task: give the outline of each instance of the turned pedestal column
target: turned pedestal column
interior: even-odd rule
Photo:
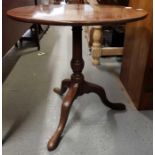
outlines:
[[[111,103],[107,98],[104,90],[102,87],[92,83],[88,82],[84,80],[84,76],[82,73],[82,71],[84,67],[84,62],[82,56],[82,27],[80,26],[73,26],[72,31],[73,29],[73,50],[71,63],[71,67],[73,71],[73,74],[71,75],[71,79],[65,79],[62,81],[61,88],[55,88],[54,90],[57,94],[62,95],[67,91],[66,95],[64,96],[62,104],[61,113],[59,124],[54,134],[51,138],[48,143],[48,149],[50,150],[54,150],[57,146],[59,142],[61,135],[63,131],[68,118],[69,113],[71,106],[73,102],[77,97],[86,93],[94,93],[98,94],[102,101],[105,105],[112,109],[119,110],[125,110],[125,106],[123,104],[119,103]],[[67,90],[68,88],[68,92]]]

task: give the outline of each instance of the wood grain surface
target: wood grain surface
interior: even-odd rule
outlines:
[[[87,25],[110,24],[125,23],[134,21],[142,19],[146,17],[148,13],[144,10],[139,8],[135,9],[131,7],[119,6],[99,5],[78,4],[63,4],[61,5],[47,5],[29,6],[17,8],[7,11],[7,15],[17,20],[25,22],[45,24],[52,25]]]
[[[129,5],[135,8],[139,7],[144,9],[148,12],[148,16],[143,21],[139,21],[135,23],[131,23],[126,26],[125,36],[124,53],[123,61],[122,65],[121,74],[120,76],[123,83],[133,102],[137,108],[137,109],[141,110],[152,109],[153,107],[153,65],[152,67],[153,61],[153,56],[152,58],[153,52],[153,1],[151,0],[150,1],[144,0],[130,0]]]

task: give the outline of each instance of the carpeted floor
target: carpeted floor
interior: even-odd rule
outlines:
[[[52,152],[48,152],[46,146],[48,140],[55,130],[57,126],[59,119],[62,98],[55,94],[52,90],[55,86],[59,86],[62,79],[70,77],[71,70],[70,67],[70,63],[72,47],[72,40],[71,27],[51,27],[41,40],[41,52],[46,53],[39,56],[35,48],[29,48],[18,50],[21,57],[3,85],[3,138],[4,142],[3,147],[3,155],[152,155],[152,111],[137,111],[134,107],[130,99],[124,89],[119,79],[120,64],[113,58],[105,58],[101,60],[101,65],[96,67],[91,64],[91,56],[85,39],[83,36],[83,51],[85,62],[85,66],[84,73],[87,80],[98,84],[104,87],[110,100],[116,102],[123,102],[127,107],[127,111],[123,112],[119,112],[113,111],[104,106],[98,96],[94,94],[87,94],[76,99],[72,107],[66,128],[65,127],[64,135],[58,148]]]

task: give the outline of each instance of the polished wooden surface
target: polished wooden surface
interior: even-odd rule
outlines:
[[[121,79],[125,87],[137,109],[141,110],[152,109],[153,107],[153,79],[152,81],[153,73],[153,68],[152,66],[153,62],[152,58],[153,52],[153,6],[153,0],[130,0],[128,4],[134,8],[135,8],[139,7],[144,9],[148,12],[148,16],[143,21],[139,21],[134,23],[131,23],[126,26],[125,36],[124,53],[123,61],[122,65],[121,74]]]
[[[135,21],[143,18],[147,15],[146,11],[139,8],[135,9],[131,8],[132,7],[119,6],[99,5],[78,4],[62,4],[60,5],[47,5],[29,6],[17,8],[10,10],[7,12],[8,16],[20,21],[37,23],[53,25],[91,25],[104,24],[108,24],[125,23]]]
[[[49,150],[54,150],[58,145],[60,141],[62,133],[66,124],[71,106],[73,102],[77,97],[82,95],[86,93],[96,93],[100,97],[102,102],[108,107],[115,110],[125,110],[126,108],[124,104],[118,103],[113,103],[108,100],[104,89],[100,86],[86,81],[82,72],[84,65],[84,61],[82,55],[82,25],[110,24],[123,23],[139,20],[143,18],[147,15],[146,11],[140,9],[136,10],[135,9],[115,6],[97,6],[99,5],[94,6],[86,5],[75,4],[73,5],[44,5],[27,7],[19,8],[8,11],[8,15],[13,18],[20,21],[37,23],[53,25],[71,25],[73,33],[73,41],[72,39],[73,47],[72,58],[71,63],[71,67],[73,72],[70,79],[66,79],[62,81],[61,88],[59,89],[54,89],[57,94],[62,95],[67,91],[67,93],[64,97],[62,104],[60,119],[58,126],[55,132],[51,138],[50,138],[47,146]]]
[[[54,150],[58,145],[61,139],[61,136],[67,121],[70,109],[74,100],[79,96],[80,96],[86,93],[96,93],[100,98],[103,103],[108,107],[115,110],[124,110],[126,109],[125,105],[124,105],[120,103],[113,103],[108,100],[104,89],[101,86],[88,82],[84,79],[84,74],[83,76],[82,71],[84,67],[84,61],[82,57],[82,26],[73,26],[73,56],[71,62],[71,67],[73,71],[73,74],[71,75],[71,79],[66,79],[62,81],[60,89],[54,89],[54,90],[57,94],[62,95],[67,91],[67,93],[64,97],[62,104],[60,120],[57,128],[55,132],[48,142],[48,150]],[[68,88],[68,92],[67,90]]]

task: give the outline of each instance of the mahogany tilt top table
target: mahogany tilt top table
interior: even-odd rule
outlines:
[[[108,107],[115,110],[125,110],[125,105],[118,103],[111,103],[107,98],[104,90],[101,86],[88,82],[84,79],[84,75],[81,73],[84,67],[84,63],[82,55],[82,26],[89,25],[109,25],[124,24],[130,22],[132,22],[143,19],[147,16],[147,11],[140,9],[134,9],[130,7],[119,6],[97,5],[92,6],[87,4],[73,4],[67,5],[63,4],[61,5],[47,5],[29,6],[17,8],[7,11],[7,15],[12,18],[19,21],[33,23],[52,25],[72,26],[73,38],[73,51],[72,55],[71,66],[73,73],[70,79],[64,79],[61,84],[61,88],[53,89],[57,94],[62,95],[67,91],[67,92],[63,99],[61,111],[60,121],[58,126],[54,134],[51,138],[48,143],[48,150],[54,150],[57,146],[59,142],[62,133],[67,121],[69,113],[70,108],[73,102],[77,97],[82,95],[85,93],[89,93],[93,92],[98,94],[104,104]]]

